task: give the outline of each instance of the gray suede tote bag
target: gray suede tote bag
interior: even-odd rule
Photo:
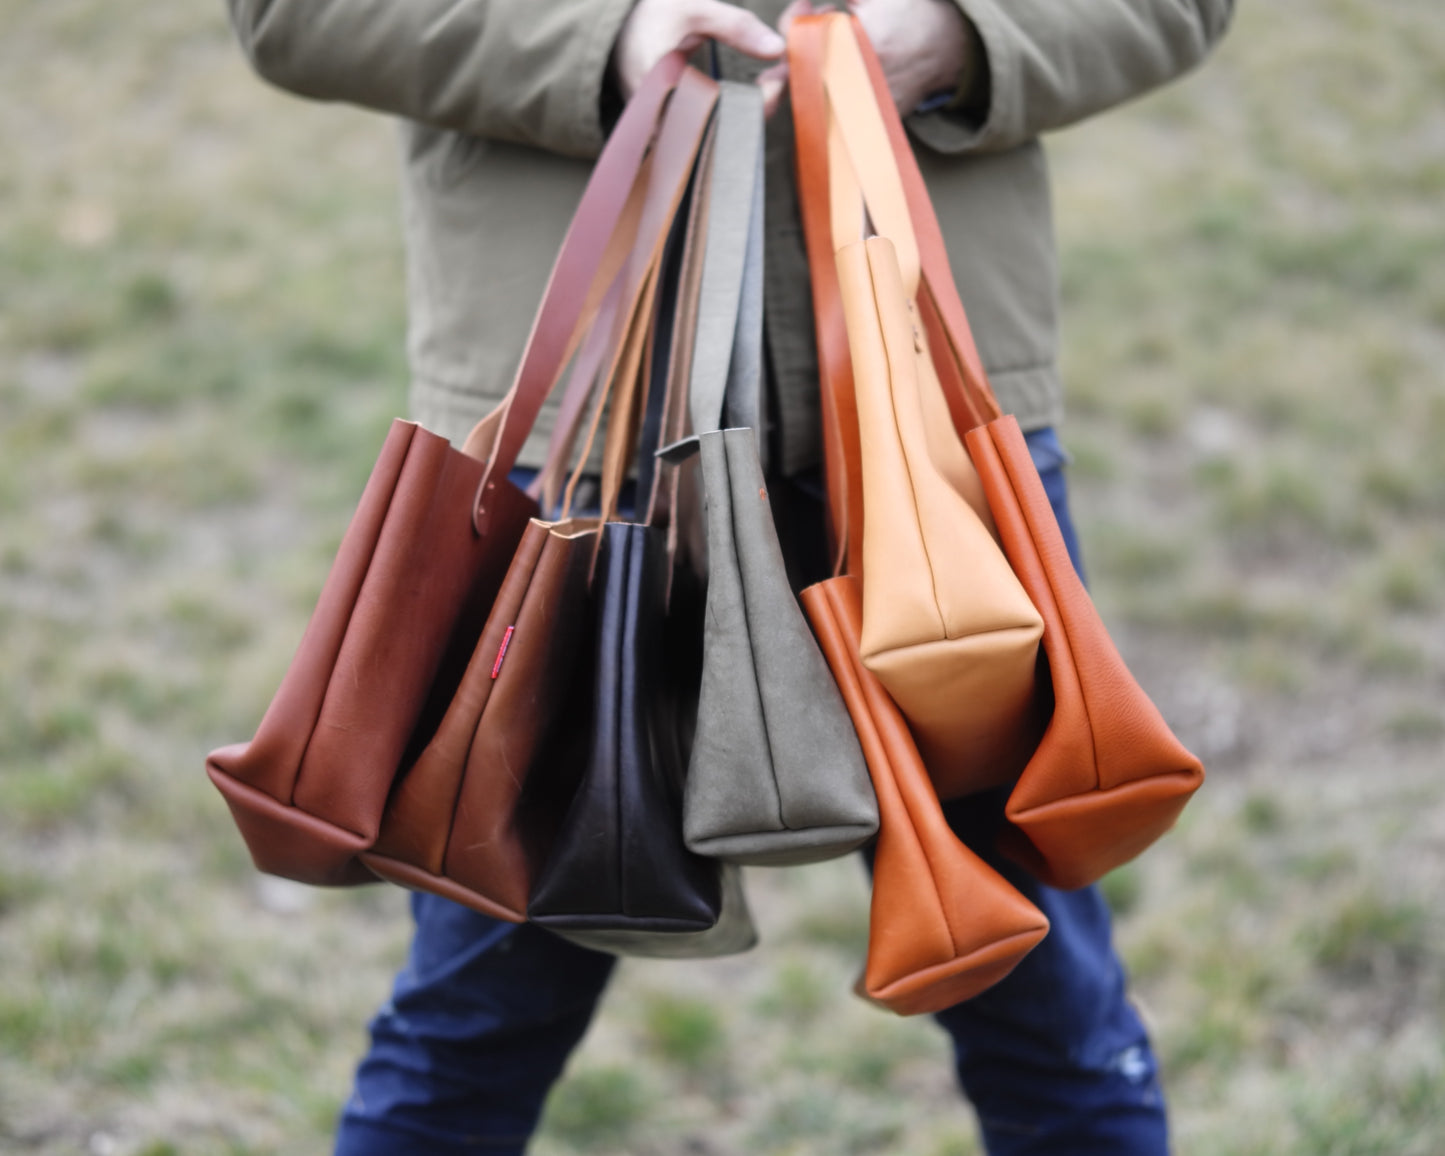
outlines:
[[[761,98],[754,86],[724,85],[717,130],[689,390],[692,436],[661,451],[673,462],[694,453],[700,455],[708,564],[703,668],[696,730],[684,795],[684,833],[687,846],[696,853],[739,864],[780,865],[813,862],[847,854],[875,836],[879,823],[876,797],[850,716],[789,584],[768,500],[759,446],[762,347],[763,119]]]

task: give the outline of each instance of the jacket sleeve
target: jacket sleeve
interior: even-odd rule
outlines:
[[[256,72],[273,84],[307,98],[351,103],[444,128],[524,144],[579,157],[595,156],[605,138],[598,109],[611,48],[634,0],[363,0],[227,0],[233,29]]]
[[[1233,0],[953,0],[977,29],[988,71],[988,98],[971,116],[943,111],[910,116],[909,127],[923,143],[944,154],[1012,148],[1052,129],[1064,127],[1158,87],[1195,67],[1224,33],[1232,14]]]

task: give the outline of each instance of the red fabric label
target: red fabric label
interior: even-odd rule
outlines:
[[[514,625],[509,625],[506,630],[491,672],[491,677],[494,681],[498,676],[514,631]]]

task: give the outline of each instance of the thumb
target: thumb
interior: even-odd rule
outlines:
[[[778,22],[778,29],[781,35],[786,38],[795,19],[805,16],[813,15],[815,10],[809,0],[792,0],[780,14]]]
[[[777,110],[788,79],[788,67],[786,63],[779,63],[768,68],[758,75],[756,82],[763,95],[764,111],[765,119],[770,118]]]
[[[713,39],[748,56],[763,59],[774,59],[782,55],[786,46],[781,36],[751,12],[720,0],[696,0],[688,19],[688,31],[694,36]]]

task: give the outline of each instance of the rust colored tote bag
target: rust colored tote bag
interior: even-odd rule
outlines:
[[[1170,828],[1204,776],[1200,762],[1179,742],[1123,662],[1069,560],[1055,519],[1014,418],[1000,413],[984,372],[951,274],[938,223],[879,66],[855,21],[832,17],[834,38],[850,33],[861,52],[877,107],[881,110],[917,240],[922,288],[916,303],[955,426],[962,431],[1006,555],[1044,622],[1039,709],[1046,719],[1042,737],[1012,791],[1005,812],[1013,827],[1003,838],[1003,848],[1046,883],[1066,889],[1086,885],[1139,853]]]
[[[474,429],[461,450],[412,422],[395,421],[334,562],[302,642],[252,741],[211,752],[206,770],[226,799],[259,869],[311,883],[347,886],[375,879],[356,856],[374,845],[394,779],[426,749],[451,703],[538,503],[506,480],[536,415],[597,311],[611,279],[604,270],[639,174],[668,134],[665,117],[705,96],[713,85],[674,54],[659,64],[640,86],[601,154],[554,266],[516,381],[504,401]]]

